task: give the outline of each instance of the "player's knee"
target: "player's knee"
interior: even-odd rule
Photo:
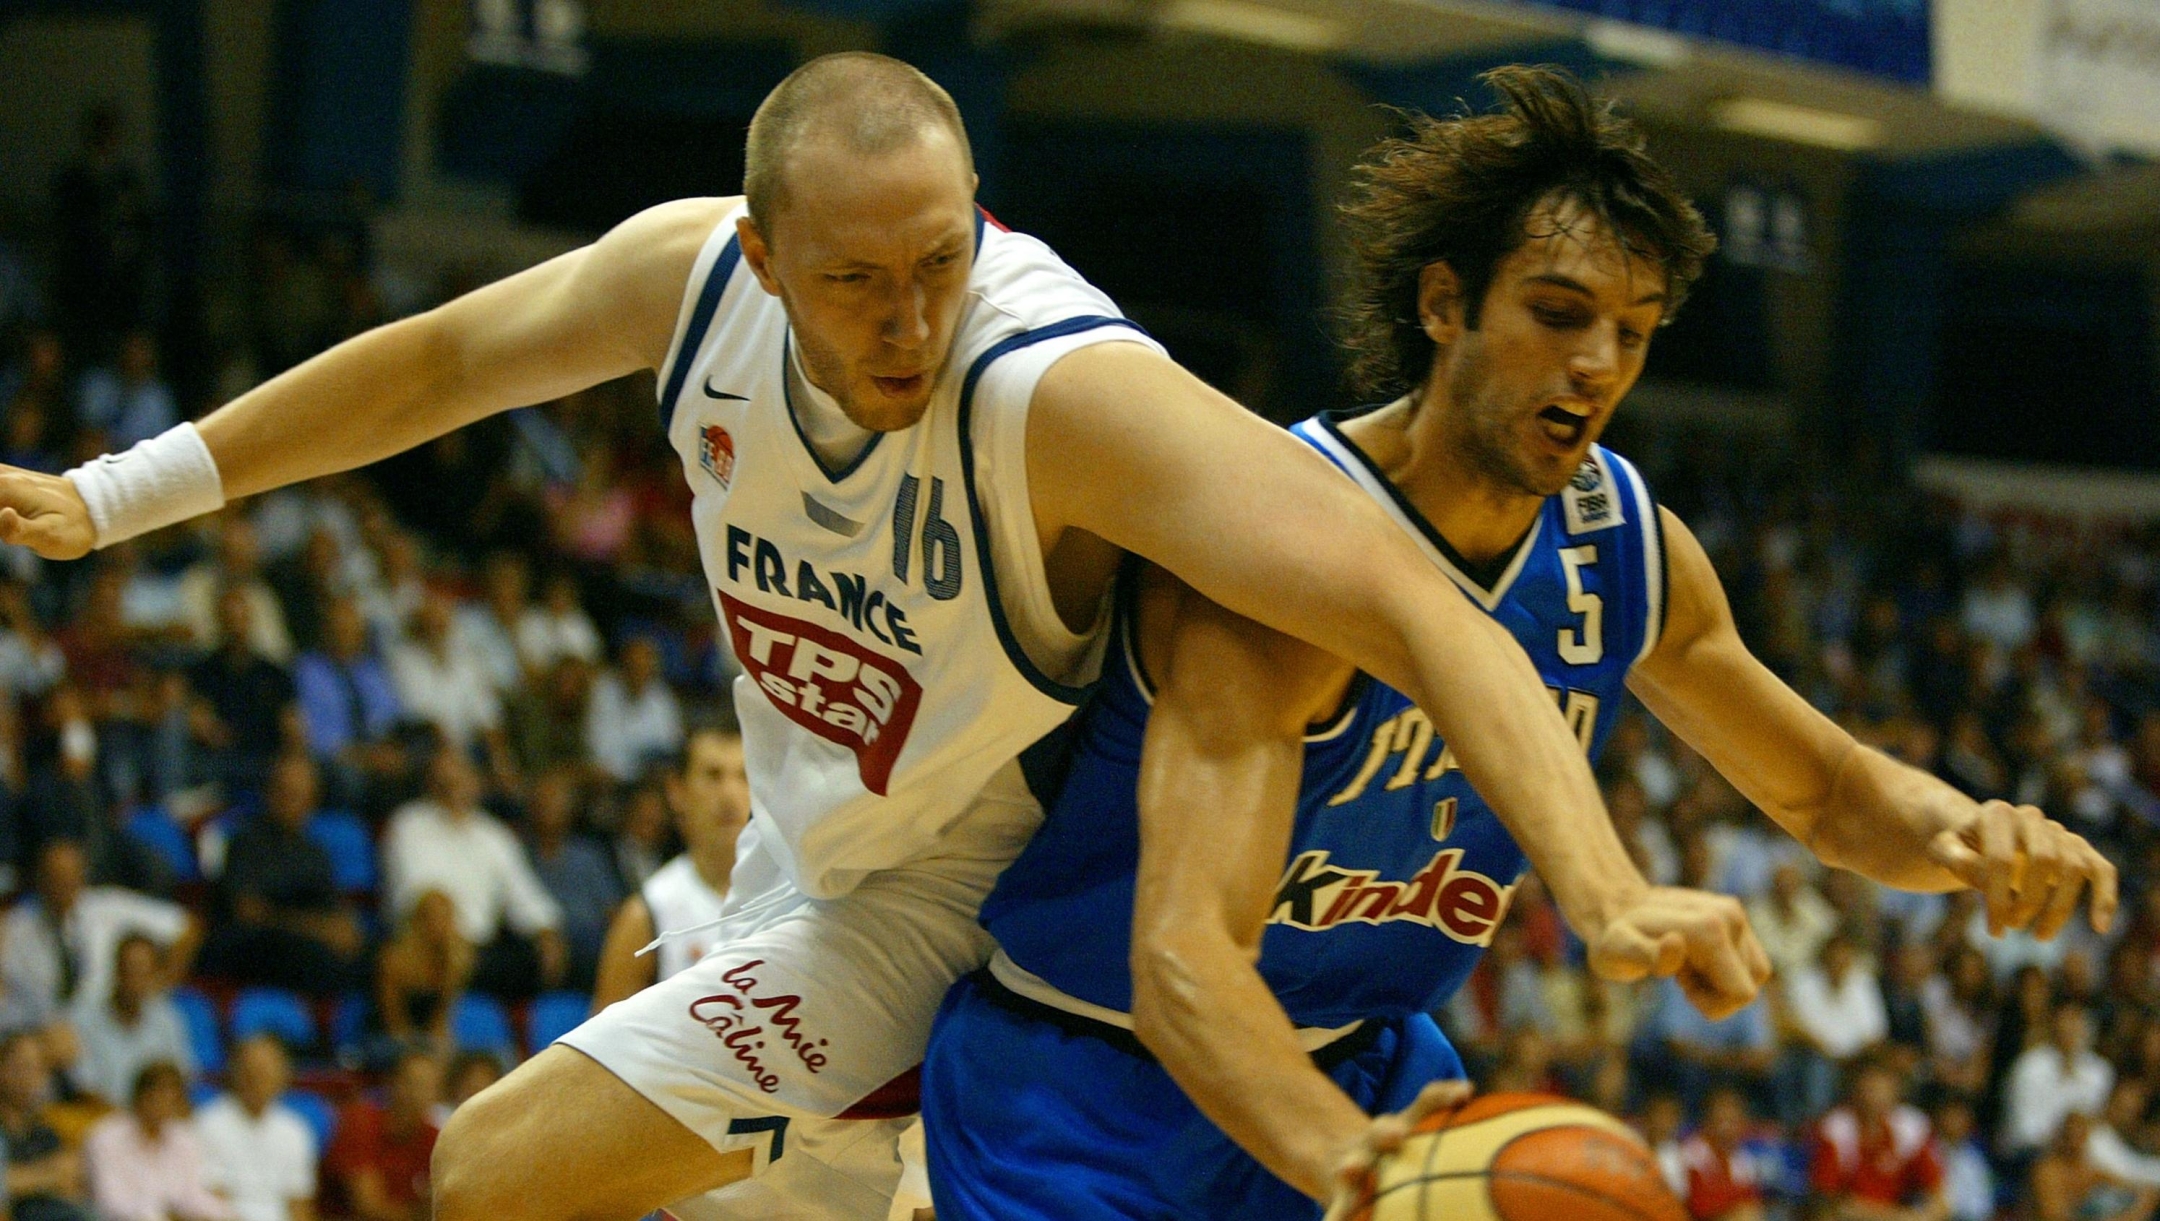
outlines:
[[[504,1107],[500,1101],[505,1092],[492,1087],[461,1105],[450,1117],[440,1133],[431,1158],[431,1189],[434,1221],[480,1221],[507,1216],[537,1217],[536,1202],[516,1187],[530,1168],[519,1164],[520,1141],[504,1139],[515,1122],[514,1107]]]

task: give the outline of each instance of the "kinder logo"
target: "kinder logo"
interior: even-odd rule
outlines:
[[[1436,928],[1456,941],[1475,946],[1487,946],[1506,911],[1515,885],[1502,886],[1486,874],[1460,868],[1462,849],[1448,849],[1436,853],[1429,863],[1407,882],[1380,881],[1375,871],[1330,867],[1328,850],[1307,851],[1294,858],[1280,881],[1268,922],[1318,932],[1349,923],[1380,924],[1402,920]]]
[[[921,699],[921,688],[904,667],[842,635],[819,626],[750,606],[720,591],[719,596],[739,663],[780,712],[798,725],[855,753],[863,786],[873,793],[886,796],[891,770],[909,735]]]
[[[700,461],[703,469],[717,481],[724,491],[730,486],[735,460],[735,453],[732,438],[725,428],[718,425],[707,425],[702,428],[700,438]]]

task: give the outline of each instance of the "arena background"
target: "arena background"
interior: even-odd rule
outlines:
[[[759,98],[797,63],[835,49],[878,49],[912,60],[952,91],[969,124],[988,208],[1046,239],[1208,380],[1280,422],[1346,401],[1327,325],[1342,254],[1330,213],[1353,159],[1406,109],[1486,105],[1475,74],[1505,61],[1566,64],[1627,105],[1716,227],[1723,246],[1609,434],[1710,549],[1753,648],[1854,732],[1980,796],[2036,801],[2104,846],[2124,868],[2126,907],[2114,936],[1994,940],[1964,898],[1915,900],[1821,871],[1692,755],[1639,714],[1601,767],[1610,805],[1649,871],[1745,897],[1784,975],[1747,1019],[1706,1030],[1659,989],[1595,986],[1549,905],[1527,887],[1480,974],[1443,1016],[1486,1085],[1561,1088],[1643,1121],[1704,1217],[1734,1205],[1686,1176],[1708,1091],[1740,1086],[1750,1161],[1771,1214],[1802,1209],[1810,1163],[1855,1063],[1887,1064],[1906,1100],[1934,1114],[1960,1217],[2024,1210],[2034,1164],[2084,1156],[2160,1185],[2160,586],[2160,10],[2140,0],[798,0],[6,0],[0,22],[0,460],[50,470],[204,412],[337,340],[578,244],[649,203],[740,188],[742,132]],[[288,1044],[327,1215],[357,1215],[352,1178],[378,1157],[391,1038],[376,1004],[383,964],[446,951],[391,899],[375,841],[425,785],[419,761],[439,736],[468,746],[489,806],[520,838],[565,911],[562,971],[505,928],[492,974],[448,993],[440,1053],[461,1053],[437,1112],[578,1016],[611,906],[672,850],[653,764],[722,704],[727,673],[647,378],[494,419],[410,455],[66,566],[0,555],[0,878],[27,896],[55,840],[82,844],[93,880],[170,901],[184,981],[146,993],[182,1039],[196,1099],[217,1094],[235,1041],[267,1028]],[[0,1025],[36,1036],[0,1043],[0,1126],[17,1167],[51,1168],[126,1088],[68,1012],[18,986],[36,909],[20,907],[0,932]],[[335,865],[336,895],[265,896],[219,874],[226,847],[262,812],[271,764],[294,751],[315,757],[321,793],[309,832]],[[359,726],[303,674],[354,609],[389,695]],[[93,1215],[79,1176],[13,1192],[16,1217]],[[2090,1214],[2146,1216],[2156,1196],[2126,1188]],[[2058,1136],[2069,1109],[2101,1110],[2089,1148]]]

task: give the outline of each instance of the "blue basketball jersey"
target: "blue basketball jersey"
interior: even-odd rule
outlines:
[[[1427,716],[1402,694],[1361,674],[1334,719],[1308,734],[1292,844],[1268,920],[1258,969],[1297,1024],[1322,1027],[1430,1010],[1461,985],[1502,919],[1527,860],[1505,827],[1467,781]],[[1664,549],[1656,507],[1636,470],[1620,456],[1596,446],[1566,490],[1548,500],[1510,558],[1482,585],[1433,528],[1339,428],[1352,413],[1324,413],[1293,430],[1369,493],[1473,601],[1502,622],[1522,644],[1593,759],[1622,708],[1627,672],[1655,644],[1663,619]],[[983,922],[1013,962],[1074,998],[1123,1012],[1130,1009],[1129,941],[1138,849],[1136,794],[1140,753],[1152,692],[1138,657],[1130,601],[1091,702],[1071,726],[1071,757],[1041,830],[982,906]]]

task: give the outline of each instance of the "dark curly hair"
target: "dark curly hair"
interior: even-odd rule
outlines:
[[[1582,205],[1635,254],[1661,267],[1667,279],[1663,320],[1670,320],[1715,245],[1715,238],[1670,174],[1647,154],[1640,130],[1592,95],[1566,69],[1512,64],[1480,76],[1505,102],[1500,112],[1440,119],[1407,113],[1408,134],[1383,141],[1354,169],[1350,197],[1341,207],[1352,253],[1352,279],[1341,313],[1343,340],[1352,355],[1349,376],[1359,393],[1385,398],[1403,393],[1424,381],[1435,348],[1418,321],[1419,272],[1430,263],[1445,262],[1462,281],[1467,325],[1474,328],[1496,264],[1526,240],[1525,224],[1536,206],[1555,197]]]

